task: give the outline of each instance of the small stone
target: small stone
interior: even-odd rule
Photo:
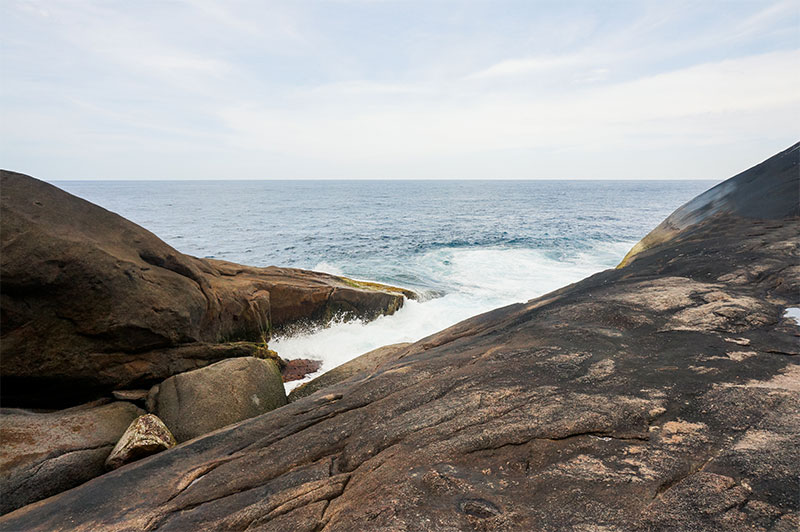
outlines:
[[[105,463],[107,470],[113,470],[126,464],[157,453],[175,446],[177,442],[170,431],[158,417],[152,414],[146,414],[135,419],[130,425],[115,446]]]
[[[112,392],[112,396],[118,400],[134,402],[140,402],[145,401],[149,390],[143,389],[133,389],[131,390],[116,390]]]
[[[462,513],[482,519],[484,519],[498,515],[502,512],[495,504],[485,499],[477,498],[471,498],[460,501],[459,505],[459,509]]]

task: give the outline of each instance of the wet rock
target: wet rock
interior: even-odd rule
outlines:
[[[130,425],[115,446],[105,462],[106,469],[111,470],[116,469],[126,464],[171,448],[177,444],[175,439],[169,430],[159,418],[152,414],[146,414],[135,419]]]
[[[179,443],[208,433],[225,426],[259,415],[286,404],[286,397],[279,369],[275,361],[246,357],[221,361],[201,369],[179,374],[165,380],[152,391],[148,405],[170,430]]]
[[[104,473],[104,461],[131,421],[144,412],[130,403],[124,402],[115,402],[110,404],[90,405],[46,413],[37,413],[16,409],[3,409],[0,416],[0,485],[3,491],[0,500],[0,513],[5,513],[14,509],[72,488]]]
[[[322,362],[318,360],[304,359],[294,359],[290,360],[287,360],[285,366],[282,370],[282,376],[283,382],[289,382],[302,379],[306,376],[319,370],[322,364]]]

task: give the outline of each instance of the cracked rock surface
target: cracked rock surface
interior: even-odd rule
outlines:
[[[529,530],[719,530],[742,531],[797,530],[800,498],[800,365],[797,323],[782,316],[786,307],[800,304],[800,212],[775,218],[772,201],[762,209],[750,203],[746,212],[719,210],[630,258],[624,268],[602,272],[542,297],[479,315],[409,346],[367,376],[341,382],[261,416],[171,449],[0,519],[4,530],[268,530],[323,531],[384,530],[408,531]],[[797,145],[772,159],[728,181],[730,185],[759,187],[785,179],[798,191]]]
[[[106,404],[90,404],[50,413],[37,413],[16,409],[0,409],[0,512],[5,513],[30,503],[71,488],[103,473],[105,460],[132,421],[145,412],[128,402],[114,402]]]

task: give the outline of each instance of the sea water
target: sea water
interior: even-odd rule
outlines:
[[[399,312],[370,322],[336,323],[327,328],[272,339],[269,346],[285,358],[311,358],[323,361],[323,372],[374,348],[393,343],[415,341],[469,317],[506,304],[525,301],[615,265],[633,245],[675,209],[716,183],[705,181],[320,181],[107,181],[55,182],[57,186],[117,213],[145,227],[182,252],[258,266],[279,265],[315,270],[410,288],[421,295],[419,301],[407,301]]]

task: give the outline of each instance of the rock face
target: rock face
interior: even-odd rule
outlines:
[[[352,360],[328,371],[322,375],[296,388],[289,395],[287,399],[291,402],[310,395],[318,391],[348,379],[364,377],[384,364],[397,358],[404,348],[408,347],[411,343],[399,343],[381,347],[359,356]]]
[[[146,230],[117,215],[34,178],[16,173],[0,170],[0,203],[2,226],[0,237],[1,315],[2,401],[7,406],[42,404],[53,408],[91,398],[115,389],[145,387],[176,373],[194,369],[220,359],[254,355],[255,346],[235,340],[262,341],[275,329],[306,322],[322,322],[337,314],[370,319],[402,307],[404,291],[396,288],[362,284],[332,275],[285,268],[253,268],[222,261],[198,259],[178,252]]]
[[[479,315],[416,343],[363,379],[343,381],[284,407],[110,473],[60,495],[0,518],[4,530],[326,530],[466,531],[473,530],[688,530],[796,530],[800,500],[800,365],[797,323],[782,316],[786,307],[800,304],[800,219],[755,198],[751,214],[709,216],[639,254],[624,268],[602,272],[542,297]],[[797,145],[764,178],[798,190]],[[776,202],[796,202],[795,194]]]
[[[669,241],[682,231],[707,219],[724,215],[757,219],[778,219],[800,217],[800,193],[796,182],[790,174],[798,172],[797,163],[797,144],[760,164],[710,189],[679,208],[634,246],[621,262],[620,267],[624,267],[640,253],[661,243]]]
[[[170,431],[158,417],[152,414],[146,414],[135,419],[129,426],[115,446],[105,462],[106,468],[110,470],[116,469],[126,464],[174,447],[177,443]]]
[[[51,413],[35,413],[13,409],[3,409],[0,413],[0,468],[0,511],[4,513],[76,486],[104,472],[104,461],[131,421],[145,412],[126,402],[116,402],[97,406],[88,405]]]
[[[319,370],[322,364],[322,361],[309,359],[293,359],[291,360],[287,360],[285,366],[282,370],[282,378],[284,382],[289,382],[299,380],[303,378],[307,375],[311,374]]]
[[[245,357],[221,361],[204,368],[176,375],[167,379],[152,390],[147,402],[153,406],[154,413],[166,424],[179,443],[208,433],[220,428],[264,413],[286,404],[286,397],[279,369],[275,361]]]

